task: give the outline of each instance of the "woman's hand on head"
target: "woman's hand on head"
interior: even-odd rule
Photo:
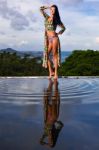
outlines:
[[[50,9],[50,6],[45,6],[45,9]]]
[[[47,6],[42,6],[39,8],[43,9],[47,9],[51,7]]]

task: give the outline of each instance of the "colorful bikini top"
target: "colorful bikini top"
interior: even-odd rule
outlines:
[[[55,31],[57,26],[58,25],[53,25],[53,21],[52,20],[50,21],[48,20],[49,16],[49,15],[45,13],[45,28],[46,30]]]

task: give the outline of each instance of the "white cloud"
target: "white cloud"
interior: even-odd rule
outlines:
[[[25,27],[29,26],[29,23],[26,17],[16,9],[12,7],[9,6],[7,2],[7,0],[2,0],[4,1],[0,1],[0,15],[5,19],[10,20],[11,24],[11,27],[17,30],[21,30],[25,29]]]
[[[63,22],[67,29],[60,38],[61,42],[62,50],[68,50],[90,48],[97,49],[99,41],[98,42],[99,32],[99,18],[97,13],[92,14],[92,11],[89,15],[90,8],[88,11],[82,8],[86,7],[91,8],[93,5],[92,6],[87,4],[84,0],[61,0],[63,1],[57,0],[56,1],[52,0],[48,1],[42,0],[33,1],[29,0],[0,0],[0,48],[2,48],[9,45],[16,49],[17,48],[21,50],[27,50],[25,49],[31,50],[35,49],[36,50],[43,50],[44,46],[43,44],[44,36],[44,21],[43,17],[40,13],[39,8],[42,5],[54,4],[58,5],[59,10],[61,18]],[[95,6],[94,9],[95,13],[98,10]]]
[[[62,1],[58,0],[43,0],[43,3],[46,4],[50,4],[50,5],[54,4],[58,5],[57,4],[65,6],[63,5],[74,5],[80,3],[81,3],[85,0],[60,0]]]
[[[99,37],[95,37],[97,38],[95,40],[98,45],[99,43]]]
[[[28,43],[28,41],[24,40],[23,40],[19,43],[19,47],[21,45],[27,45]]]

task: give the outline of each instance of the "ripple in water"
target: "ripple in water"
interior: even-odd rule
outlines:
[[[0,103],[7,103],[21,105],[40,104],[42,104],[42,101],[44,97],[44,91],[48,86],[48,79],[34,78],[1,78],[0,81]],[[81,104],[88,103],[94,103],[99,102],[99,79],[97,78],[89,78],[85,77],[87,78],[81,78],[77,79],[73,78],[59,78],[58,82],[58,86],[60,95],[61,102],[62,104],[79,103],[83,103]]]

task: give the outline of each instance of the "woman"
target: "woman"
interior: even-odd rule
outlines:
[[[49,78],[51,78],[54,74],[54,79],[58,79],[58,74],[57,70],[59,65],[60,67],[61,59],[60,42],[58,35],[63,33],[65,31],[65,27],[60,18],[59,11],[58,12],[58,7],[55,5],[53,5],[49,7],[45,6],[41,6],[40,9],[40,11],[43,15],[45,19],[45,36],[44,43],[45,45],[43,59],[43,67],[47,68],[48,66],[49,72]],[[55,31],[57,26],[59,26],[62,28],[57,34]],[[49,8],[50,10],[50,17],[44,10],[44,9],[48,9]],[[53,59],[51,63],[50,57],[50,54],[52,50]],[[55,70],[55,72],[52,67],[52,62],[53,62]]]

